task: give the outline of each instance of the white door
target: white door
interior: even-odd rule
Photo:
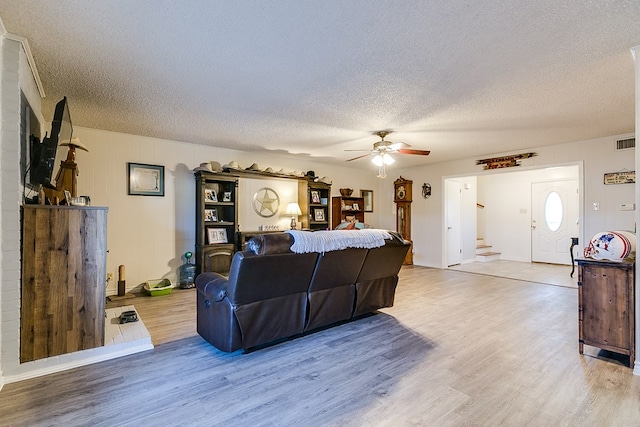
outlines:
[[[559,264],[571,264],[570,246],[572,237],[578,237],[579,199],[577,180],[562,180],[564,181],[532,183],[532,261]]]
[[[461,264],[462,260],[461,239],[461,182],[452,180],[446,180],[446,208],[446,212],[447,266]]]

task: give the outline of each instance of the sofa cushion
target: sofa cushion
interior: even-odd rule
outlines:
[[[270,233],[268,234],[262,234],[252,237],[247,244],[247,250],[256,255],[266,255],[290,253],[291,252],[290,248],[293,243],[293,238],[288,233]]]

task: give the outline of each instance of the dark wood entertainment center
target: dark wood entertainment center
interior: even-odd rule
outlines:
[[[332,214],[329,202],[331,195],[331,184],[320,182],[308,177],[299,177],[254,171],[236,170],[225,172],[212,172],[199,170],[194,173],[196,184],[196,234],[195,238],[196,264],[196,275],[210,270],[222,274],[228,274],[234,253],[243,249],[248,237],[259,232],[252,230],[238,230],[238,209],[237,190],[240,178],[277,179],[296,180],[298,187],[298,201],[301,211],[300,221],[302,229],[315,230],[330,230]]]

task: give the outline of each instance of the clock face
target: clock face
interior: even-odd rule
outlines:
[[[396,194],[397,199],[404,199],[406,195],[406,191],[404,185],[401,185],[397,187]]]

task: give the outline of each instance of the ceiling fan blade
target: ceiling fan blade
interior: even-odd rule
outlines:
[[[355,160],[366,157],[370,156],[372,154],[367,154],[363,155],[353,158],[346,160],[346,162],[347,162]]]
[[[398,153],[403,154],[422,155],[426,156],[430,154],[430,151],[426,150],[408,149],[397,149]]]
[[[343,151],[351,151],[358,152],[356,151],[362,152],[366,151],[369,152],[372,150],[368,149],[346,149]]]

